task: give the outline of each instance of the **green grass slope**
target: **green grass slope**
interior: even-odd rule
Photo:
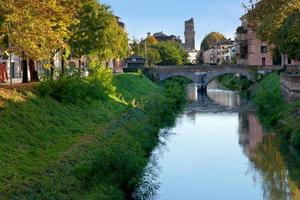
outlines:
[[[135,74],[123,74],[114,76],[113,82],[117,89],[118,98],[107,98],[100,100],[88,101],[81,96],[86,94],[81,90],[76,93],[82,98],[74,103],[60,102],[49,96],[42,97],[33,92],[23,94],[1,89],[0,94],[0,145],[0,199],[101,199],[125,199],[137,184],[145,166],[150,151],[157,143],[157,133],[161,125],[161,121],[172,112],[166,108],[166,99],[163,93],[163,89],[142,76]],[[73,92],[72,84],[68,88]],[[78,85],[74,92],[82,86]]]

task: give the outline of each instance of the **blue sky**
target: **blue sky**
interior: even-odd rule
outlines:
[[[111,6],[114,14],[120,16],[126,25],[130,38],[135,37],[139,39],[146,36],[147,32],[151,32],[152,33],[162,31],[168,34],[173,34],[179,36],[184,40],[184,21],[192,17],[195,19],[196,37],[196,47],[199,48],[202,40],[206,34],[212,31],[217,31],[222,33],[227,37],[233,38],[235,30],[240,24],[239,18],[243,15],[244,11],[242,7],[242,3],[248,0],[100,0],[101,3],[105,3]]]

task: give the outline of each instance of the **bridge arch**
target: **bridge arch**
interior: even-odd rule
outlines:
[[[251,72],[247,71],[222,71],[224,72],[220,72],[210,73],[208,76],[205,84],[207,85],[213,80],[220,76],[230,74],[238,74],[244,77],[246,77],[246,78],[254,83],[255,82],[255,78],[253,74]]]
[[[183,77],[189,80],[190,80],[195,83],[197,82],[197,79],[192,74],[178,73],[169,73],[171,74],[162,75],[164,76],[160,75],[159,77],[160,81],[164,81],[174,77]]]

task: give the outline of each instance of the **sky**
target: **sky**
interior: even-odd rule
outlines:
[[[200,44],[207,33],[214,31],[221,32],[228,38],[234,38],[235,29],[241,24],[239,18],[244,14],[244,10],[242,6],[242,2],[247,2],[247,0],[100,0],[100,2],[110,5],[115,15],[119,16],[126,25],[126,28],[129,34],[130,40],[134,37],[138,39],[145,38],[148,32],[154,33],[162,31],[167,34],[172,34],[180,37],[184,42],[184,21],[194,17],[195,22],[196,38],[196,48],[200,50]]]

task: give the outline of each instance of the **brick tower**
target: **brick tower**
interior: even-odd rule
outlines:
[[[185,22],[185,33],[184,31],[185,37],[185,47],[187,51],[191,51],[195,50],[195,36],[194,19],[192,18],[186,21]]]

